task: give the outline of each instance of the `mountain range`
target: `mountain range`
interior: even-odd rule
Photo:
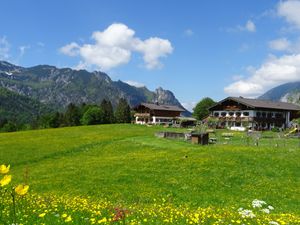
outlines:
[[[104,99],[110,100],[113,106],[116,106],[120,98],[125,98],[132,107],[142,102],[157,102],[161,104],[177,105],[184,108],[176,98],[172,92],[159,87],[155,91],[151,91],[146,87],[136,87],[119,80],[114,82],[106,73],[97,71],[91,72],[84,70],[74,70],[70,68],[58,68],[54,66],[42,65],[27,68],[15,65],[5,61],[0,61],[0,118],[12,119],[17,118],[20,122],[29,121],[34,116],[38,116],[47,112],[62,111],[71,103],[79,104],[83,103],[98,104]],[[300,104],[300,81],[280,85],[271,89],[257,99],[290,102]],[[184,116],[191,116],[190,112],[186,110]],[[22,117],[18,116],[22,113]]]
[[[289,102],[291,103],[300,104],[300,81],[296,81],[298,82],[292,82],[283,84],[273,88],[268,91],[264,94],[259,97],[259,99],[261,99],[275,101]]]
[[[58,68],[54,66],[44,65],[40,65],[27,68],[15,65],[5,61],[0,61],[0,86],[2,90],[0,94],[4,95],[7,103],[9,98],[15,98],[26,100],[25,102],[33,101],[36,108],[30,110],[32,114],[42,110],[36,110],[46,106],[51,109],[61,111],[65,109],[68,104],[72,103],[79,104],[83,103],[96,104],[100,104],[103,99],[109,100],[115,108],[120,98],[125,98],[132,107],[142,102],[157,102],[161,104],[165,104],[176,105],[184,108],[176,98],[172,92],[159,87],[155,91],[151,91],[145,87],[138,87],[132,86],[120,80],[114,81],[105,73],[97,71],[91,72],[84,70],[74,70],[70,68]],[[18,108],[18,106],[9,106],[3,103],[4,96],[0,102],[0,109],[4,112],[7,108]],[[191,115],[186,109],[185,115]],[[13,105],[13,101],[8,101]]]

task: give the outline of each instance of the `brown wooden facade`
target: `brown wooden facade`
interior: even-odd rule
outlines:
[[[185,110],[177,106],[169,105],[165,105],[150,103],[141,103],[141,104],[135,107],[134,108],[135,113],[134,115],[135,119],[135,123],[140,124],[173,124],[176,122],[176,118],[181,116],[180,115]]]

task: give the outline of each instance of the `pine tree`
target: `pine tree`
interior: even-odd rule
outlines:
[[[53,113],[49,118],[49,127],[53,128],[57,128],[63,126],[63,115],[61,113],[57,112]]]
[[[117,123],[130,123],[131,121],[131,114],[130,107],[127,102],[124,98],[121,98],[116,108],[115,114],[115,118]]]
[[[114,115],[113,108],[111,102],[106,100],[107,99],[103,99],[103,101],[102,101],[100,106],[103,111],[104,117],[104,119],[103,123],[106,124],[110,124],[114,122]]]
[[[80,125],[80,120],[81,116],[80,115],[80,111],[78,107],[75,104],[71,103],[67,106],[67,108],[64,118],[65,116],[65,122],[67,126],[76,126]]]

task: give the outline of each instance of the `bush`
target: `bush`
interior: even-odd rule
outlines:
[[[2,131],[7,132],[12,132],[17,131],[17,125],[14,123],[10,121],[8,122],[3,126]]]
[[[104,113],[102,109],[100,107],[96,106],[92,106],[85,112],[81,120],[81,123],[84,125],[89,125],[102,124],[104,121]]]
[[[278,127],[274,127],[270,130],[273,132],[280,132],[280,129]]]

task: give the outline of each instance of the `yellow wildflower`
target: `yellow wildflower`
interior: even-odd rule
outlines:
[[[65,222],[71,222],[72,220],[71,216],[68,216],[65,220]]]
[[[38,215],[38,217],[43,218],[46,214],[47,213],[42,213]]]
[[[3,164],[4,165],[0,165],[0,174],[5,174],[9,172],[10,166],[11,165],[6,166]]]
[[[11,181],[11,177],[13,176],[9,175],[5,175],[0,181],[0,186],[2,187],[10,183]]]
[[[106,223],[107,222],[107,218],[105,217],[100,220],[98,220],[98,223]]]
[[[62,218],[66,218],[68,215],[64,213],[63,215],[62,213]]]
[[[19,195],[25,195],[28,191],[29,187],[30,186],[21,184],[19,185],[15,188],[15,192]]]

